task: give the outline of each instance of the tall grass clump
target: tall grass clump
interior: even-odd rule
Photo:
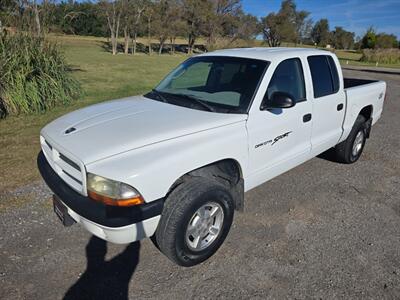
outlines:
[[[72,78],[69,72],[69,68],[61,51],[57,45],[41,38],[25,33],[18,33],[16,34],[4,34],[0,35],[0,117],[3,118],[8,115],[13,115],[21,113],[32,113],[45,111],[59,104],[67,104],[78,97],[81,93],[79,82]]]
[[[396,64],[400,63],[400,50],[398,49],[363,49],[362,52],[362,56],[360,60],[366,62],[378,63],[385,64]]]

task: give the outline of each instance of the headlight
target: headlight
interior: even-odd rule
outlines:
[[[94,174],[88,173],[87,176],[87,188],[89,197],[93,199],[101,202],[108,205],[119,206],[131,206],[138,205],[144,203],[144,201],[142,197],[138,191],[132,187],[124,183],[105,178]]]

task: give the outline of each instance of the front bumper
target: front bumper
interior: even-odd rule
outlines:
[[[110,242],[118,244],[124,244],[129,243],[143,239],[147,237],[151,237],[155,232],[159,221],[161,216],[157,216],[129,225],[121,227],[109,227],[105,226],[92,222],[76,213],[71,209],[67,205],[68,213],[74,220],[91,233],[96,236]]]
[[[40,152],[37,159],[38,167],[43,178],[49,187],[59,198],[68,209],[68,214],[76,221],[93,234],[108,241],[116,243],[127,243],[142,239],[153,235],[157,227],[164,204],[164,199],[160,199],[137,206],[127,207],[117,207],[104,205],[80,194],[67,185],[55,172],[51,167],[44,156],[43,152]]]

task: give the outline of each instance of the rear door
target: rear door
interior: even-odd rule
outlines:
[[[342,127],[345,111],[345,101],[346,97],[342,86],[343,82],[339,76],[334,59],[329,55],[314,55],[307,57],[311,75],[313,91],[313,110],[312,115],[313,121],[311,142],[313,155],[317,155],[322,152],[336,145],[342,134]]]
[[[294,107],[283,109],[278,109],[262,110],[258,107],[253,109],[249,117],[247,125],[249,137],[249,167],[251,174],[248,179],[246,189],[251,188],[260,184],[271,178],[280,174],[301,163],[309,156],[311,148],[310,137],[311,139],[311,121],[312,102],[307,100],[304,76],[304,65],[308,63],[297,57],[281,61],[274,70],[266,89],[263,92],[260,85],[260,90],[264,95],[264,99],[271,99],[271,95],[275,92],[284,92],[290,94],[296,102]],[[266,74],[266,78],[270,75]]]

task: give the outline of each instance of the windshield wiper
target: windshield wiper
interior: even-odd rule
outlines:
[[[170,102],[163,96],[161,92],[157,91],[156,89],[152,89],[152,93],[154,93],[159,99],[160,100],[165,103],[166,103]]]
[[[171,93],[171,95],[172,95],[184,98],[190,100],[194,101],[196,104],[200,104],[204,109],[205,107],[208,111],[212,112],[216,112],[216,110],[211,106],[206,103],[207,102],[203,100],[198,98],[193,95],[187,94],[179,94]]]

